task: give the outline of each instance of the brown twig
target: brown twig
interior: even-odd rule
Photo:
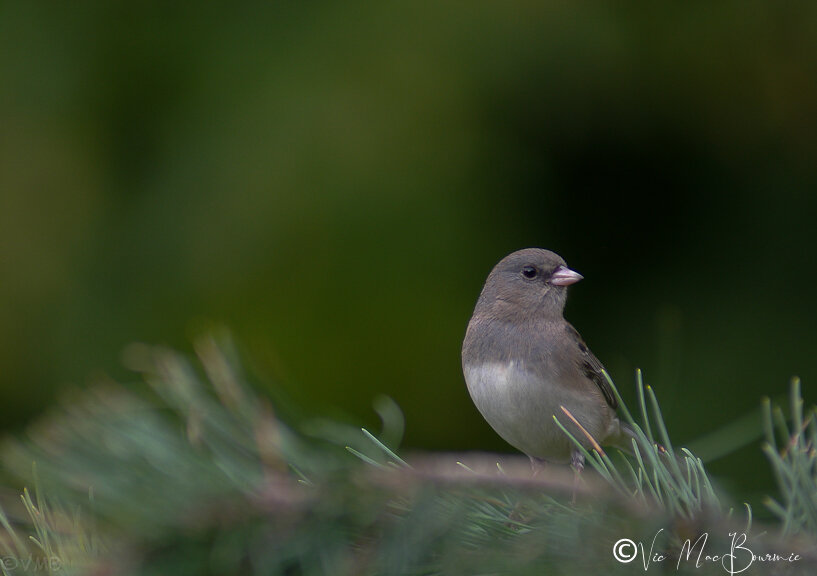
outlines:
[[[567,416],[579,429],[585,436],[589,441],[594,449],[602,456],[605,456],[606,454],[598,443],[592,436],[578,421],[570,412],[568,409],[563,406],[560,406],[561,409]]]

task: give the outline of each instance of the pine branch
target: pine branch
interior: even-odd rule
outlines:
[[[378,400],[384,431],[378,435],[333,422],[283,422],[267,401],[252,392],[229,343],[208,338],[196,343],[196,362],[166,349],[138,346],[130,349],[127,362],[141,373],[154,395],[119,385],[103,386],[65,404],[32,428],[24,439],[7,441],[0,452],[5,472],[33,486],[18,504],[3,502],[0,570],[20,575],[25,558],[49,560],[60,574],[450,574],[633,573],[634,565],[614,561],[613,544],[625,537],[677,556],[686,540],[708,531],[711,550],[729,550],[728,533],[747,530],[751,515],[742,520],[722,511],[723,493],[718,495],[701,462],[689,450],[673,448],[653,392],[639,383],[640,425],[626,412],[624,417],[636,431],[633,457],[592,452],[587,455],[598,474],[585,474],[576,505],[570,504],[572,476],[556,466],[533,478],[524,458],[473,454],[400,454],[397,448],[404,423],[393,401]],[[813,412],[796,414],[790,427],[769,409],[770,455],[784,495],[771,508],[780,513],[782,534],[800,533],[799,539],[777,541],[775,526],[751,527],[753,551],[799,551],[806,560],[786,567],[796,572],[813,561],[814,431]],[[680,563],[679,573],[699,574],[693,563]]]

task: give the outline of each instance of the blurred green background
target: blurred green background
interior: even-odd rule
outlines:
[[[191,337],[213,324],[229,326],[261,380],[280,386],[309,412],[378,426],[371,402],[380,393],[394,397],[407,415],[407,447],[509,450],[474,410],[461,377],[459,351],[465,327],[485,276],[498,259],[517,248],[540,245],[558,252],[587,279],[572,289],[567,314],[631,400],[634,368],[641,367],[661,399],[669,429],[679,443],[693,441],[758,408],[761,396],[783,396],[793,375],[802,376],[807,402],[817,380],[814,290],[817,268],[817,4],[742,1],[716,4],[525,2],[268,2],[196,4],[192,9],[162,2],[53,4],[8,1],[0,6],[0,380],[2,428],[13,431],[42,411],[66,385],[85,387],[103,374],[127,380],[120,353],[129,342],[163,343],[189,350]],[[713,472],[747,493],[771,487],[766,464],[755,443],[711,464]]]

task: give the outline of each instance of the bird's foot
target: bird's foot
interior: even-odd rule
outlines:
[[[571,457],[571,465],[574,471],[574,476],[571,501],[572,505],[576,503],[576,494],[580,479],[581,473],[585,465],[585,457],[579,450],[573,450]]]
[[[529,456],[530,461],[531,465],[532,475],[534,478],[542,471],[546,468],[547,462],[544,460],[531,456]]]

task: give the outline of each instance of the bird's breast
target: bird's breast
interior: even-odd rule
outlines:
[[[463,367],[467,387],[474,403],[485,419],[502,438],[515,447],[529,455],[548,460],[560,461],[569,459],[572,444],[565,434],[553,421],[554,415],[562,423],[571,427],[561,407],[565,406],[587,430],[601,439],[605,435],[609,415],[598,405],[598,400],[588,396],[561,376],[557,371],[550,371],[546,377],[527,370],[523,362],[515,360],[504,362],[490,362],[467,364]]]

